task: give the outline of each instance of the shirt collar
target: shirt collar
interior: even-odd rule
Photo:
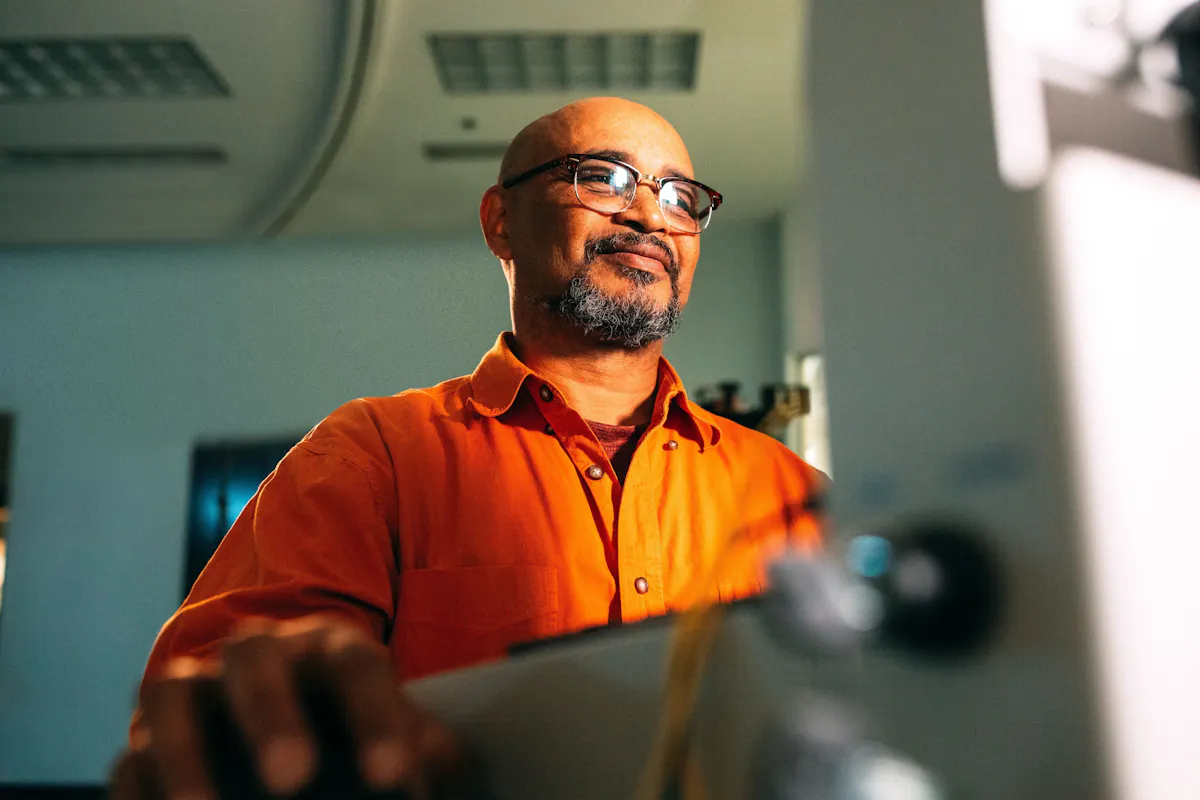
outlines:
[[[524,382],[531,377],[544,380],[516,357],[511,348],[511,332],[505,332],[499,336],[494,346],[486,354],[470,378],[471,394],[469,401],[476,411],[485,417],[494,418],[507,412],[512,406]],[[671,403],[680,409],[696,429],[702,446],[715,446],[721,438],[721,432],[713,416],[691,402],[677,373],[665,358],[660,358],[655,422],[665,419]]]

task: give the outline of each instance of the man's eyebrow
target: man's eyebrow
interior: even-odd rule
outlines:
[[[589,155],[598,156],[616,159],[628,163],[632,164],[632,157],[628,152],[612,149],[593,149],[585,152],[584,155]]]
[[[633,165],[633,156],[627,152],[613,149],[596,149],[587,151],[585,155],[601,156],[615,159]],[[693,180],[692,176],[674,166],[667,165],[657,177],[675,177]]]

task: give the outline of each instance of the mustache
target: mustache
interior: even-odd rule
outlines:
[[[649,246],[661,252],[667,261],[666,270],[669,276],[673,279],[678,276],[678,267],[675,255],[669,246],[655,236],[631,232],[626,232],[597,237],[588,241],[585,245],[585,260],[587,264],[591,263],[600,255],[611,254],[638,245]]]

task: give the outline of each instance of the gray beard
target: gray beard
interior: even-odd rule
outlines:
[[[589,335],[629,349],[639,349],[651,343],[667,338],[678,326],[682,312],[675,276],[670,276],[672,288],[671,298],[666,308],[657,308],[646,287],[656,280],[655,276],[636,269],[621,268],[622,275],[635,285],[635,289],[627,294],[613,296],[604,292],[592,279],[592,268],[589,264],[580,270],[573,278],[561,296],[546,299],[546,305],[552,313]]]

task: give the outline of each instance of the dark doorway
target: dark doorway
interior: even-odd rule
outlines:
[[[200,444],[193,450],[188,521],[185,574],[182,595],[186,595],[232,525],[265,478],[271,473],[282,458],[302,436],[250,442],[221,442]]]
[[[12,413],[0,412],[0,608],[3,602],[3,589],[7,563],[7,543],[6,534],[10,517],[11,467],[14,417]]]

